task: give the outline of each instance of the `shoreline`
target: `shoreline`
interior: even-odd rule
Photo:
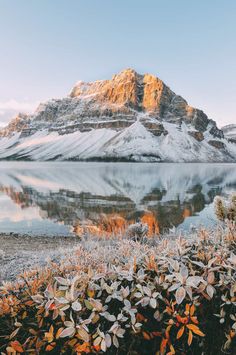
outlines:
[[[52,260],[58,260],[64,256],[67,250],[71,249],[81,242],[79,238],[75,236],[33,236],[33,237],[27,234],[0,233],[0,282],[4,280],[10,280],[25,270],[36,265],[42,266],[47,264],[49,259]]]

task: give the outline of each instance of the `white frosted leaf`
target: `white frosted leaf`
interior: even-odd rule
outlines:
[[[75,331],[75,328],[73,327],[67,327],[69,328],[65,328],[60,334],[60,338],[70,337],[74,335]]]
[[[157,303],[156,299],[152,298],[150,300],[150,306],[155,309],[157,307]]]
[[[186,292],[184,288],[182,287],[180,287],[176,292],[175,294],[176,300],[177,303],[180,304],[182,303],[186,295]]]
[[[68,286],[69,285],[69,281],[64,278],[60,277],[55,277],[55,280],[61,285]]]
[[[83,308],[82,307],[80,303],[81,302],[76,301],[72,303],[72,308],[73,310],[78,312],[79,311]]]

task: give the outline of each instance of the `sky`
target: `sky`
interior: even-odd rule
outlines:
[[[162,79],[172,90],[186,99],[190,105],[204,110],[209,117],[217,122],[219,127],[236,121],[236,0],[55,0],[0,0],[0,125],[4,125],[18,112],[29,112],[35,109],[40,101],[67,96],[77,80],[90,81],[110,78],[114,74],[126,68],[133,68],[140,73],[151,73]]]

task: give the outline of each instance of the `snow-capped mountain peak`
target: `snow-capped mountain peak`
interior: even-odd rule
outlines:
[[[81,81],[77,82],[68,97],[60,99],[54,99],[40,105],[33,115],[24,115],[20,114],[10,122],[8,126],[0,131],[0,159],[58,160],[84,160],[89,159],[151,161],[235,161],[236,155],[236,145],[228,135],[227,130],[220,130],[214,121],[209,119],[204,112],[190,106],[181,96],[177,95],[160,79],[150,74],[140,75],[132,69],[127,69],[115,75],[109,80],[100,80],[88,83]]]

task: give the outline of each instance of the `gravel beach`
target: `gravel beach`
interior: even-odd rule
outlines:
[[[33,267],[36,265],[45,265],[50,260],[59,260],[66,252],[74,247],[81,242],[79,238],[71,236],[67,237],[63,236],[34,236],[14,234],[0,234],[0,281],[14,279],[16,275],[22,272],[26,269]]]

